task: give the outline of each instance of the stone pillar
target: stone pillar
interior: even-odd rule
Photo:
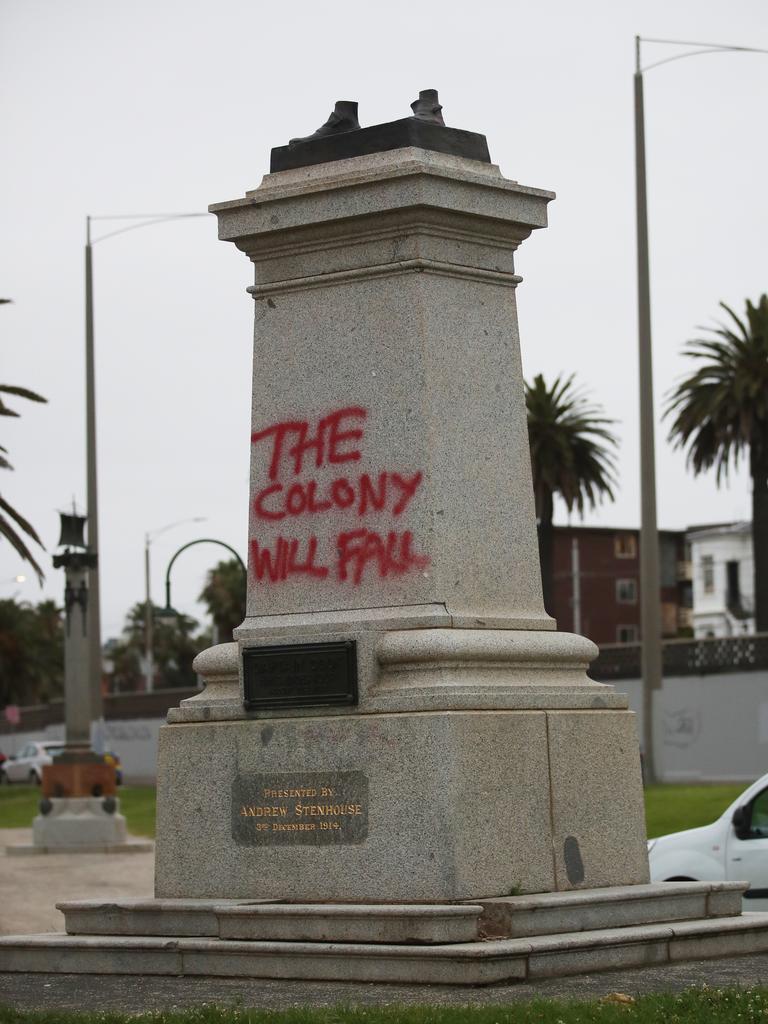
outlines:
[[[584,674],[597,649],[585,638],[557,632],[542,603],[516,305],[515,251],[534,229],[544,227],[551,194],[504,178],[495,164],[409,146],[273,173],[244,198],[214,206],[221,238],[237,245],[255,264],[255,326],[247,615],[233,643],[200,655],[196,667],[213,685],[171,713],[160,743],[156,895],[258,897],[312,900],[447,900],[647,881],[648,876],[637,741],[625,698]]]
[[[69,554],[65,569],[65,740],[68,753],[79,754],[89,753],[91,749],[90,740],[91,715],[90,710],[89,643],[87,627],[87,608],[88,594],[87,585],[88,567],[85,556],[78,554]]]
[[[95,564],[96,554],[67,548],[64,553],[54,556],[54,567],[65,569],[65,747],[51,765],[43,766],[41,812],[33,819],[33,847],[18,847],[16,852],[83,852],[106,851],[125,845],[127,837],[125,818],[119,813],[114,766],[105,763],[103,757],[92,750],[90,742],[91,710],[90,673],[90,648],[88,626],[88,571]],[[61,520],[85,522],[84,518],[64,515]]]

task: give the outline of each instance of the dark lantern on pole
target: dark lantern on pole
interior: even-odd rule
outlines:
[[[73,513],[60,513],[61,526],[58,546],[63,547],[74,547],[86,549],[87,545],[84,539],[84,531],[87,517],[77,515]]]

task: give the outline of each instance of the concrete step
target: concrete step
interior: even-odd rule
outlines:
[[[392,944],[440,944],[473,942],[478,939],[478,922],[481,912],[480,905],[395,905],[323,904],[307,905],[275,904],[258,906],[241,904],[233,907],[216,909],[220,938],[259,941],[322,942]]]
[[[435,905],[288,904],[272,901],[157,899],[127,899],[118,901],[70,901],[56,904],[65,915],[65,932],[74,935],[205,937],[266,941],[371,943],[407,944],[469,942],[478,939],[479,904]]]
[[[526,937],[676,921],[735,916],[741,912],[743,892],[749,887],[747,882],[677,882],[615,887],[476,900],[484,908],[480,923],[481,936],[489,937]]]
[[[214,910],[242,905],[242,900],[204,899],[154,899],[127,898],[116,900],[85,900],[60,902],[55,905],[64,915],[66,932],[71,935],[148,936],[182,937],[219,937],[219,922]]]
[[[544,978],[713,957],[768,951],[768,914],[749,913],[738,916],[509,939],[433,945],[242,941],[200,937],[176,938],[50,934],[0,937],[0,972],[162,975],[465,984],[476,985],[501,981]]]

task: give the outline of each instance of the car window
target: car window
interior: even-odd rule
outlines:
[[[27,744],[21,751],[18,758],[25,758],[34,756],[35,752],[34,744]]]
[[[751,837],[758,838],[768,837],[768,789],[765,789],[755,797],[752,803],[752,809],[750,827],[751,825]]]

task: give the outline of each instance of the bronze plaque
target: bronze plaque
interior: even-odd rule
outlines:
[[[257,774],[246,774],[235,777],[232,787],[232,833],[236,844],[251,846],[274,845],[342,845],[363,843],[368,833],[368,778],[360,771],[324,772]]]
[[[271,646],[248,648],[243,651],[244,707],[249,710],[321,706],[354,706],[358,701],[356,643],[350,641]]]

